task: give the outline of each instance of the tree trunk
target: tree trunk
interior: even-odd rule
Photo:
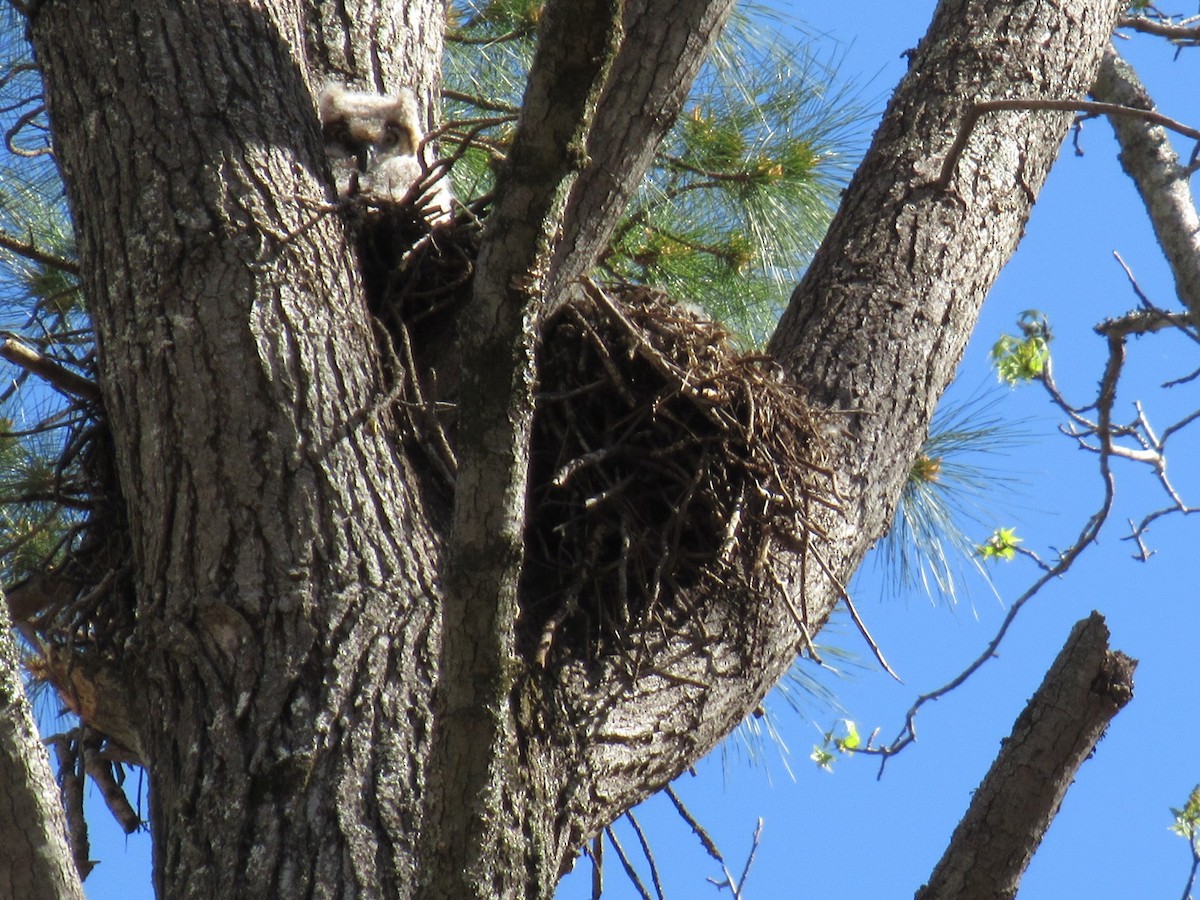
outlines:
[[[514,652],[527,424],[531,328],[569,286],[532,279],[551,257],[571,276],[586,270],[600,248],[590,239],[562,250],[561,235],[603,235],[614,214],[589,176],[547,165],[541,183],[514,160],[500,182],[494,216],[505,215],[507,189],[544,203],[513,257],[481,258],[474,313],[495,312],[498,334],[465,319],[466,343],[499,351],[464,355],[462,383],[496,387],[464,407],[459,449],[471,494],[460,491],[451,532],[397,439],[348,233],[335,213],[312,95],[328,76],[385,89],[410,82],[427,105],[438,84],[442,3],[356,3],[353,11],[315,0],[102,0],[34,4],[30,23],[73,217],[135,561],[136,612],[119,666],[150,777],[156,887],[162,896],[547,896],[588,836],[708,752],[760,700],[801,649],[793,602],[775,594],[696,587],[686,631],[632,635],[647,655],[633,672],[627,656],[566,660],[545,671]],[[795,593],[813,630],[826,620],[844,581],[885,526],[901,484],[994,276],[1011,251],[1068,123],[1061,113],[1004,114],[981,121],[948,190],[932,184],[970,98],[1029,95],[1078,98],[1091,82],[1120,5],[1116,0],[994,3],[944,2],[823,246],[771,345],[802,391],[837,416],[831,454],[846,503],[825,525],[819,566],[787,547],[770,546],[769,579]],[[557,16],[573,5],[551,3],[531,81],[525,133],[562,115],[544,150],[582,166],[579,146],[614,147],[592,121],[609,51],[620,74],[622,40],[666,47],[672,30],[627,32],[604,51]],[[669,122],[682,95],[631,77],[606,93]],[[535,87],[558,64],[582,78],[569,92],[539,99]],[[727,2],[686,4],[714,35]],[[656,129],[631,129],[624,154],[642,153]],[[477,726],[487,732],[481,745],[464,745]],[[500,250],[512,232],[484,236]]]
[[[150,776],[156,888],[162,897],[402,895],[411,889],[429,742],[434,663],[439,649],[436,585],[440,551],[405,461],[391,443],[373,336],[344,228],[326,209],[330,195],[310,76],[304,65],[304,14],[292,3],[142,3],[46,4],[31,21],[77,233],[84,286],[97,335],[107,420],[113,432],[136,560],[137,623],[121,664],[141,725],[140,742]]]

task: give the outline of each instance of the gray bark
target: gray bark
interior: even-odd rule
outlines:
[[[443,578],[445,631],[438,671],[439,685],[422,867],[428,896],[491,898],[512,894],[513,872],[522,872],[536,885],[553,885],[560,862],[552,841],[554,810],[515,773],[538,770],[544,761],[522,749],[517,720],[522,681],[516,640],[535,371],[535,327],[545,287],[543,281],[568,194],[584,162],[581,152],[619,37],[620,5],[610,0],[547,3],[520,117],[479,252],[472,296],[457,325],[463,365],[458,417],[457,471],[451,532]]]
[[[11,900],[83,900],[84,894],[68,842],[63,806],[45,747],[42,743],[21,679],[21,663],[6,604],[0,597],[0,895]]]
[[[150,775],[156,887],[163,896],[463,896],[547,896],[585,838],[682,771],[736,725],[793,661],[801,640],[784,601],[699,587],[688,633],[631,635],[648,654],[633,673],[624,658],[573,661],[541,673],[513,654],[530,328],[537,281],[504,280],[537,272],[561,236],[612,220],[591,201],[557,212],[574,173],[560,164],[587,125],[597,80],[594,36],[563,31],[560,65],[582,72],[558,111],[555,98],[529,103],[526,131],[561,114],[563,127],[539,136],[552,161],[540,185],[521,168],[517,147],[500,188],[485,252],[515,255],[481,258],[477,298],[498,328],[467,318],[463,361],[462,384],[488,388],[462,410],[460,486],[450,543],[393,439],[373,338],[344,228],[320,207],[330,196],[312,93],[332,73],[356,85],[437,84],[440,2],[368,5],[349,18],[333,3],[102,0],[40,3],[30,21],[73,217],[135,555],[138,616],[116,678],[128,686]],[[839,599],[838,588],[885,525],[906,471],[996,272],[1012,250],[1068,122],[1063,114],[1007,114],[980,122],[949,191],[931,187],[969,99],[1030,93],[1077,99],[1091,82],[1120,4],[1115,0],[1032,0],[1004,3],[944,2],[772,347],[803,391],[839,417],[832,453],[847,502],[819,550],[833,576],[780,549],[771,576],[794,588],[815,630]],[[383,12],[412,20],[412,40],[395,60],[367,53]],[[531,205],[528,236],[498,226],[520,201]],[[637,46],[668,46],[666,23],[649,22]],[[466,747],[473,713],[485,717],[482,744]],[[713,0],[697,21],[710,21],[726,4]],[[624,146],[640,153],[653,139],[643,134]],[[586,144],[608,153],[602,133]]]
[[[397,895],[413,882],[415,824],[420,821],[439,625],[434,600],[439,545],[424,519],[406,463],[390,443],[373,338],[344,230],[336,216],[316,212],[330,197],[310,79],[303,66],[301,9],[290,3],[114,3],[46,4],[30,20],[46,85],[56,147],[74,217],[84,286],[97,335],[106,413],[113,432],[136,558],[137,624],[121,661],[150,775],[156,887],[162,897]]]
[[[1102,616],[1096,613],[1077,623],[1044,680],[1014,724],[1012,732],[972,798],[971,804],[927,884],[916,893],[917,900],[1009,900],[1016,896],[1020,880],[1083,762],[1090,758],[1113,716],[1133,697],[1132,677],[1136,662],[1118,651],[1108,650],[1109,633]]]
[[[1178,296],[1195,321],[1200,321],[1200,222],[1190,185],[1191,171],[1180,162],[1165,128],[1135,117],[1114,115],[1109,118],[1121,148],[1119,158],[1124,169],[1131,177],[1145,205],[1156,236],[1173,274]],[[1099,73],[1091,92],[1096,100],[1141,109],[1154,110],[1154,103],[1131,65],[1110,45],[1105,52]]]
[[[733,0],[631,0],[624,5],[622,41],[596,112],[595,127],[589,132],[587,147],[588,163],[571,189],[564,233],[557,242],[547,293],[553,302],[567,284],[589,271],[607,245],[619,218],[649,167],[659,143],[678,115],[702,61],[716,41],[734,5]]]

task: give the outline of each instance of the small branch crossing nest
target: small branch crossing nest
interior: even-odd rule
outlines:
[[[799,554],[798,584],[811,560],[824,565],[812,542],[824,536],[820,522],[839,505],[834,476],[823,463],[822,424],[768,356],[740,353],[730,334],[698,312],[644,286],[585,283],[542,327],[528,495],[520,641],[526,657],[545,667],[557,658],[588,658],[627,646],[627,636],[655,622],[670,630],[697,619],[693,601],[725,586],[729,597],[780,596],[802,634],[808,636],[803,604],[766,563],[773,550]],[[440,471],[453,480],[454,359],[447,359],[455,305],[469,300],[478,231],[460,221],[455,229],[436,232],[408,258],[374,300],[399,356],[406,427]]]

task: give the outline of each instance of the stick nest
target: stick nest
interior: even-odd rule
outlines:
[[[725,329],[659,292],[633,285],[588,286],[548,323],[543,336],[531,466],[524,594],[526,615],[541,624],[532,656],[544,666],[554,652],[603,652],[652,621],[672,630],[685,618],[696,619],[694,601],[717,587],[733,588],[728,597],[752,597],[780,590],[802,625],[785,586],[773,579],[764,563],[775,546],[806,554],[813,538],[822,535],[819,511],[837,506],[834,478],[823,464],[819,421],[769,357],[741,353]]]
[[[628,646],[628,637],[655,623],[670,631],[697,620],[695,603],[718,588],[727,597],[781,596],[802,632],[806,627],[803,609],[765,563],[774,549],[796,552],[805,567],[825,513],[839,504],[834,477],[824,464],[822,423],[770,357],[741,352],[728,332],[696,310],[642,285],[586,283],[542,327],[530,465],[520,639],[525,656],[543,666],[569,658],[590,658]],[[432,235],[438,253],[415,253],[403,263],[408,276],[383,287],[375,306],[403,360],[403,407],[409,433],[453,480],[453,386],[448,387],[447,330],[430,323],[469,299],[478,232],[460,222],[457,228]]]

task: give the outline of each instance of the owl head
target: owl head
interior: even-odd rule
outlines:
[[[339,196],[362,195],[369,199],[402,202],[422,173],[418,152],[422,136],[415,97],[406,89],[390,96],[351,91],[337,85],[330,85],[321,93],[319,105],[327,155],[334,173]]]

